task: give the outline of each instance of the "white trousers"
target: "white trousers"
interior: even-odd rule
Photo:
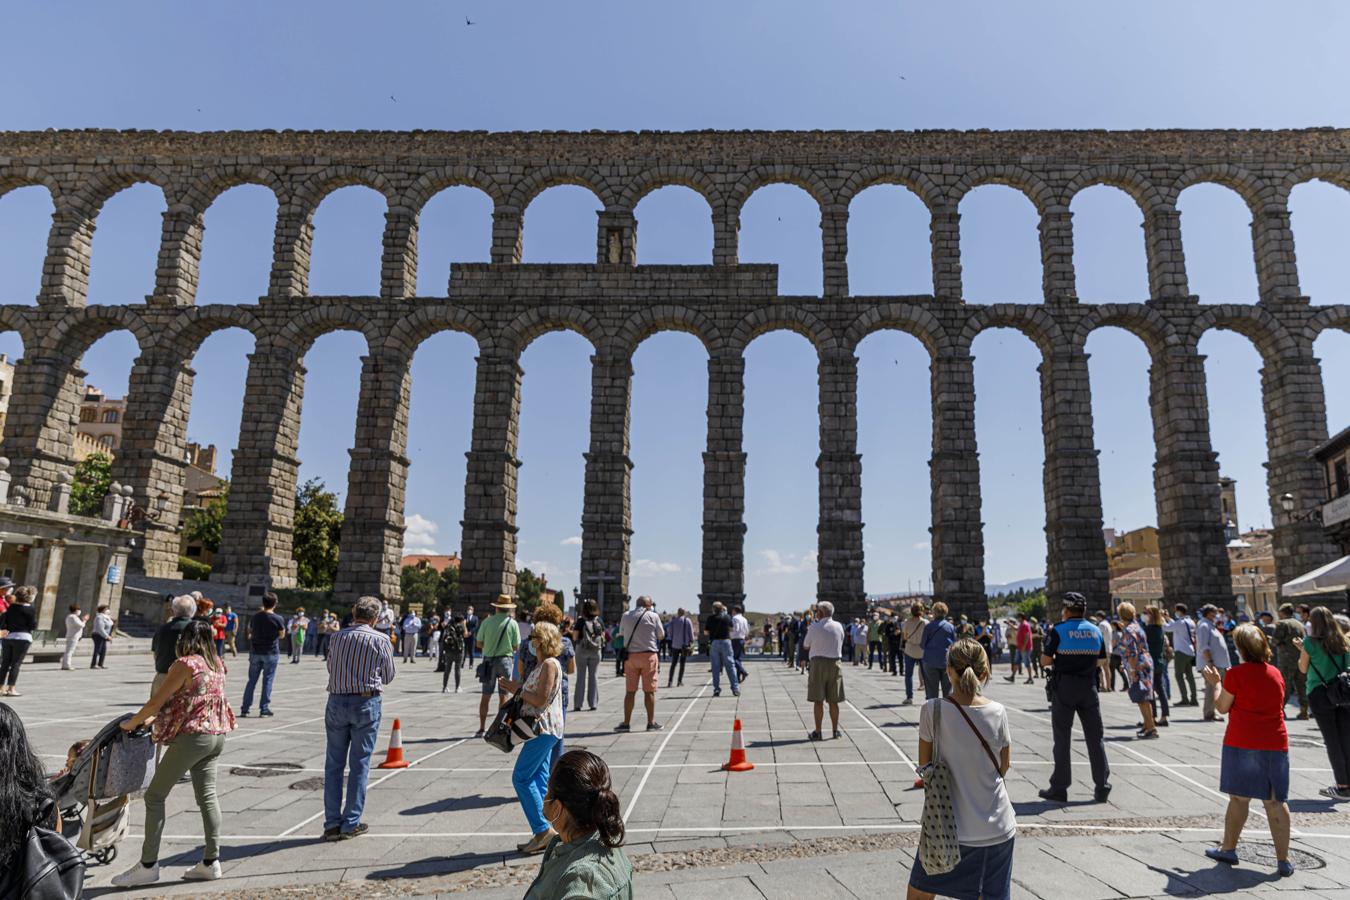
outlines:
[[[66,637],[65,649],[62,660],[61,669],[73,669],[72,661],[77,647],[83,635],[75,635]]]

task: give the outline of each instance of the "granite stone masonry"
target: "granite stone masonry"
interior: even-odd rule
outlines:
[[[1350,187],[1350,130],[1295,131],[795,132],[584,133],[51,131],[0,133],[0,193],[25,185],[45,185],[56,205],[38,298],[0,297],[0,327],[18,331],[25,345],[2,443],[16,481],[41,501],[72,467],[80,356],[102,334],[126,328],[140,344],[128,398],[127,448],[115,474],[143,505],[162,493],[173,499],[140,550],[138,563],[151,575],[172,574],[184,464],[178,452],[191,402],[193,354],[213,330],[242,326],[254,335],[223,546],[213,578],[240,583],[267,574],[278,587],[295,583],[290,552],[305,353],[319,335],[338,329],[359,331],[366,341],[338,580],[340,594],[397,596],[403,524],[410,361],[420,341],[443,329],[466,332],[479,343],[479,363],[465,493],[462,600],[480,605],[514,586],[520,353],[540,333],[572,328],[593,344],[591,436],[586,462],[581,583],[589,596],[603,583],[610,614],[627,598],[631,530],[629,428],[632,353],[645,336],[672,328],[695,334],[709,352],[708,433],[704,480],[703,605],[744,598],[743,349],[761,332],[789,328],[811,339],[819,354],[819,594],[850,616],[865,604],[856,403],[856,344],[874,330],[898,328],[920,339],[932,358],[932,574],[935,593],[958,610],[983,610],[983,549],[970,344],[985,329],[1010,326],[1025,333],[1041,348],[1049,591],[1080,590],[1096,605],[1108,600],[1100,491],[1084,345],[1094,328],[1117,325],[1138,335],[1150,350],[1156,496],[1165,593],[1169,601],[1233,603],[1199,339],[1211,328],[1236,329],[1262,353],[1277,575],[1282,582],[1336,556],[1316,524],[1291,520],[1276,500],[1283,493],[1314,494],[1321,476],[1306,453],[1326,437],[1324,393],[1313,341],[1327,328],[1350,329],[1350,306],[1311,307],[1300,291],[1287,199],[1293,186],[1316,177]],[[1041,217],[1044,302],[978,305],[963,302],[959,202],[968,191],[987,182],[1010,185],[1028,195]],[[848,287],[847,230],[850,199],[877,182],[904,185],[930,209],[933,296],[856,297]],[[1260,298],[1256,304],[1202,303],[1188,290],[1177,196],[1197,182],[1219,182],[1239,192],[1249,207]],[[267,186],[279,201],[268,295],[222,305],[194,305],[206,210],[221,192],[242,182]],[[1150,295],[1085,306],[1075,296],[1071,202],[1077,191],[1100,183],[1123,188],[1143,210]],[[167,202],[153,294],[122,306],[86,305],[91,238],[103,202],[138,181],[158,185]],[[370,186],[387,198],[380,296],[314,297],[308,287],[314,211],[327,193],[352,183]],[[738,263],[739,210],[755,189],[775,181],[799,185],[820,204],[823,297],[779,296],[776,267]],[[416,297],[418,213],[437,192],[453,184],[477,187],[494,202],[490,264],[452,265],[446,296]],[[670,183],[690,187],[707,199],[715,233],[710,265],[636,266],[637,202]],[[522,265],[523,211],[538,193],[557,184],[582,184],[600,197],[594,265]]]

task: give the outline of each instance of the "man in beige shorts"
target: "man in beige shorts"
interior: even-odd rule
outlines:
[[[839,705],[846,699],[840,661],[845,636],[842,626],[832,618],[834,610],[832,603],[823,600],[815,606],[816,619],[809,627],[803,645],[809,654],[808,701],[813,703],[815,729],[807,736],[810,741],[819,741],[823,739],[821,731],[825,703],[828,703],[834,739],[840,738],[839,719]]]
[[[659,731],[663,726],[655,720],[655,702],[659,676],[659,645],[665,634],[659,615],[653,610],[654,602],[650,596],[637,597],[636,608],[624,614],[619,625],[626,656],[624,665],[625,693],[623,722],[615,727],[615,731],[626,732],[631,730],[631,721],[637,689],[640,681],[644,695],[648,731]]]

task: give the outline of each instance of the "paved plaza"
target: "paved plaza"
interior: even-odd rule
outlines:
[[[912,786],[919,706],[904,707],[902,680],[848,665],[842,739],[810,744],[804,677],[776,661],[753,661],[742,697],[713,696],[706,662],[691,664],[684,687],[661,691],[658,712],[665,731],[645,733],[639,704],[633,734],[615,734],[622,689],[606,660],[600,710],[569,716],[567,747],[586,747],[609,762],[625,814],[638,896],[645,898],[874,897],[902,895],[915,843],[923,794]],[[538,864],[513,852],[529,834],[510,782],[511,758],[475,739],[477,691],[442,696],[432,660],[402,666],[387,696],[378,756],[382,759],[394,717],[400,718],[411,769],[372,772],[365,818],[370,835],[336,844],[321,843],[324,663],[308,656],[301,664],[279,666],[272,719],[249,717],[229,739],[220,770],[224,879],[207,887],[176,881],[200,856],[201,823],[186,783],[170,796],[161,884],[129,896],[222,893],[240,896],[425,896],[466,892],[485,900],[520,896]],[[1217,839],[1225,798],[1217,792],[1221,726],[1201,723],[1196,709],[1179,709],[1160,741],[1134,741],[1136,710],[1121,693],[1103,696],[1114,791],[1108,804],[1090,803],[1090,784],[1076,781],[1067,807],[1044,803],[1035,793],[1048,779],[1051,739],[1043,688],[1003,683],[999,666],[988,695],[1010,706],[1014,748],[1008,781],[1019,823],[1013,896],[1105,900],[1109,898],[1216,895],[1239,897],[1297,891],[1307,898],[1350,898],[1350,808],[1317,797],[1331,776],[1316,726],[1290,721],[1296,861],[1303,867],[1291,879],[1275,879],[1273,861],[1223,868],[1201,855]],[[115,658],[103,672],[36,664],[24,670],[23,697],[13,700],[46,762],[57,769],[71,741],[92,735],[106,720],[139,707],[149,688],[153,665],[149,656]],[[143,808],[137,802],[130,836],[112,866],[90,868],[89,894],[97,897],[138,852]],[[742,720],[752,773],[722,773],[735,716]],[[1243,850],[1271,852],[1268,832],[1254,805]],[[231,704],[238,708],[247,662],[231,660]],[[1087,780],[1086,759],[1079,741],[1075,777]]]

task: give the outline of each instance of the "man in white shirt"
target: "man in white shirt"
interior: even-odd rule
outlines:
[[[636,602],[636,608],[625,613],[620,622],[620,629],[627,658],[624,667],[625,688],[624,721],[614,729],[623,733],[630,730],[635,698],[640,680],[644,695],[648,731],[660,730],[663,726],[655,720],[655,701],[659,680],[659,645],[665,633],[660,617],[654,610],[654,602],[650,596],[639,596]]]
[[[734,662],[737,672],[738,684],[743,685],[748,678],[748,674],[744,668],[741,661],[750,629],[750,625],[739,606],[732,608],[732,623],[731,638]]]
[[[74,669],[72,663],[75,650],[83,635],[84,626],[88,619],[88,615],[82,615],[79,606],[71,603],[65,622],[65,650],[62,658],[61,669],[66,670]]]
[[[861,664],[867,645],[867,628],[861,619],[855,619],[850,628],[850,634],[852,642],[852,664],[857,667]]]
[[[1196,625],[1189,615],[1186,604],[1177,604],[1174,608],[1175,618],[1164,624],[1165,632],[1172,636],[1175,674],[1181,700],[1174,706],[1199,706],[1199,701],[1194,672],[1196,656],[1195,649]]]
[[[1216,620],[1218,610],[1216,606],[1208,604],[1200,608],[1201,618],[1196,631],[1196,660],[1202,666],[1212,666],[1219,671],[1221,685],[1223,676],[1231,664],[1225,640]],[[1215,705],[1217,690],[1207,682],[1205,687],[1202,713],[1205,721],[1223,721],[1222,717],[1217,715]]]
[[[810,741],[819,741],[823,739],[821,731],[824,704],[828,702],[834,738],[840,738],[839,719],[839,705],[846,699],[840,661],[844,639],[843,627],[832,619],[834,609],[832,603],[822,600],[815,608],[816,620],[809,626],[803,645],[809,654],[808,701],[813,703],[815,730],[807,736]]]
[[[1106,692],[1114,691],[1114,682],[1110,669],[1110,658],[1114,646],[1113,642],[1114,634],[1107,615],[1104,611],[1098,611],[1095,622],[1102,635],[1106,653],[1106,658],[1099,661],[1099,689]]]

